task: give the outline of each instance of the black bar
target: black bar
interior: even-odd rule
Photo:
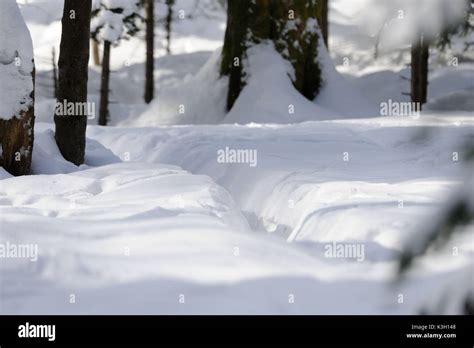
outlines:
[[[110,345],[135,347],[150,344],[157,347],[162,345],[171,346],[182,345],[195,346],[199,344],[221,346],[232,344],[242,346],[254,345],[265,346],[285,345],[292,347],[307,345],[315,347],[341,345],[350,347],[358,345],[430,347],[474,347],[474,322],[472,316],[0,316],[0,348],[20,346],[55,346],[80,345],[85,347]],[[55,341],[50,341],[46,338],[19,338],[19,327],[26,324],[33,325],[55,325]],[[409,338],[406,334],[455,334],[456,338]]]

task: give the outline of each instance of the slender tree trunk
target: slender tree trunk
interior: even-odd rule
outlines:
[[[247,0],[243,6],[238,6],[238,1],[234,0],[228,0],[227,28],[226,29],[222,54],[221,71],[221,75],[227,75],[229,78],[229,85],[227,97],[227,110],[231,110],[240,93],[244,86],[243,71],[241,61],[247,48],[245,44],[245,38],[246,30],[249,25],[248,10],[244,7],[248,4]]]
[[[93,64],[96,66],[100,66],[100,56],[99,43],[95,40],[91,40],[92,54],[93,60]]]
[[[74,0],[65,0],[62,21],[62,31],[59,61],[58,65],[59,69],[59,80],[58,103],[87,103],[87,98],[88,65],[89,59],[90,21],[91,15],[91,0],[84,0],[79,2]],[[56,108],[56,113],[54,118],[56,126],[56,132],[55,136],[58,147],[65,159],[77,165],[84,164],[86,136],[87,118],[87,114],[72,115],[61,113]]]
[[[419,36],[412,44],[411,55],[411,100],[415,103],[419,103],[420,107],[427,102],[428,74],[429,48],[429,43],[423,36]]]
[[[99,125],[103,126],[107,126],[108,116],[109,94],[110,70],[110,57],[111,43],[108,41],[104,41],[103,48],[102,73],[101,85],[100,96],[99,124]]]
[[[171,29],[173,14],[173,6],[175,2],[175,0],[166,0],[168,11],[166,19],[166,23],[167,43],[167,53],[170,54],[171,52]]]
[[[144,99],[146,103],[150,103],[154,97],[154,0],[145,0],[146,20],[146,61],[145,84],[145,92]]]
[[[53,46],[52,52],[52,56],[53,74],[54,94],[54,98],[57,99],[59,95],[58,90],[59,92],[58,77],[56,59],[56,54],[55,49]]]
[[[309,99],[313,99],[318,95],[321,84],[321,72],[318,61],[319,37],[317,27],[317,16],[320,11],[320,2],[316,0],[288,0],[284,1],[270,0],[228,0],[228,12],[227,27],[222,55],[221,75],[229,76],[229,87],[227,101],[227,109],[230,110],[234,104],[245,84],[245,72],[243,68],[242,60],[246,58],[246,52],[248,48],[265,40],[270,40],[274,42],[277,51],[292,64],[295,72],[293,82],[296,89]]]
[[[329,18],[328,20],[329,12],[329,0],[319,0],[320,3],[318,19],[319,26],[320,26],[324,42],[327,48],[329,48],[328,42],[329,30]]]

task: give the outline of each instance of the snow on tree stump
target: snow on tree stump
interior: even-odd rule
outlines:
[[[30,173],[34,135],[34,67],[32,42],[30,34],[15,0],[2,0],[2,9],[0,13],[0,134],[0,166],[13,175],[25,175]]]

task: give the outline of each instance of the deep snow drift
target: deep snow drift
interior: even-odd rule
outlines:
[[[257,127],[215,126],[144,129],[90,127],[88,131],[89,143],[86,165],[68,175],[58,173],[70,171],[54,153],[52,134],[47,124],[39,124],[34,163],[49,163],[48,170],[59,174],[2,179],[1,191],[2,241],[19,244],[35,243],[39,248],[39,262],[12,259],[2,262],[2,313],[352,313],[417,313],[422,306],[432,306],[438,303],[452,283],[466,282],[472,269],[473,247],[468,235],[461,235],[439,255],[426,258],[405,283],[393,284],[398,255],[403,245],[442,206],[442,202],[459,183],[463,164],[453,161],[452,155],[472,132],[474,124],[471,116],[433,117],[420,120],[392,118],[323,122],[289,126],[261,126]],[[217,151],[225,147],[245,149],[256,145],[258,165],[217,163]],[[365,246],[359,259],[327,258],[327,246],[335,243]],[[445,303],[444,312],[455,313],[460,309],[457,297]],[[459,246],[459,256],[452,256],[451,246]],[[173,166],[158,163],[177,164],[195,175]],[[404,303],[398,303],[398,294],[404,294]],[[345,151],[350,159],[344,162]]]

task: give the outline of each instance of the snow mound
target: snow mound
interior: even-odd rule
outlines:
[[[40,123],[36,130],[32,166],[32,174],[65,174],[88,168],[88,166],[99,166],[121,162],[120,158],[114,154],[108,149],[95,140],[91,139],[87,139],[86,146],[86,153],[85,164],[79,168],[70,162],[65,160],[61,154],[55,140],[53,130],[49,128],[43,130]]]
[[[223,123],[266,123],[287,124],[318,120],[325,120],[374,116],[378,115],[378,108],[372,104],[352,86],[350,82],[337,72],[324,45],[321,41],[319,48],[319,58],[322,70],[322,77],[323,85],[320,93],[313,102],[307,99],[295,89],[290,78],[293,74],[293,70],[289,62],[282,58],[277,52],[272,44],[265,43],[254,46],[248,50],[248,56],[246,61],[247,83],[233,107],[225,119]]]
[[[436,98],[431,99],[426,106],[428,110],[451,111],[474,111],[474,88],[470,88],[452,92],[444,96]]]
[[[34,142],[35,140],[32,163],[32,174],[50,174],[69,173],[77,171],[79,169],[73,164],[65,160],[61,154],[54,138],[54,132],[50,129],[43,132],[36,132]]]
[[[216,51],[196,75],[186,77],[182,83],[160,92],[151,105],[137,120],[133,120],[133,125],[140,126],[173,125],[179,124],[260,123],[290,124],[313,120],[322,120],[375,115],[378,109],[374,107],[362,96],[335,69],[324,47],[320,47],[322,60],[324,85],[320,96],[313,102],[307,99],[296,90],[291,81],[292,67],[275,49],[272,43],[262,43],[249,49],[246,61],[247,83],[230,112],[226,115],[225,107],[227,96],[228,78],[219,76],[220,49]]]
[[[219,64],[221,50],[218,49],[196,75],[192,76],[188,75],[181,84],[166,89],[160,92],[145,112],[139,116],[138,120],[133,120],[134,126],[149,126],[183,124],[215,124],[220,122],[223,118],[225,114],[225,104],[226,98],[227,78],[220,78],[219,73],[217,68]]]
[[[2,167],[0,167],[0,180],[13,177],[10,173],[9,173]]]
[[[0,86],[0,118],[7,119],[17,116],[22,112],[27,110],[31,106],[33,101],[30,95],[33,90],[33,83],[32,74],[34,66],[33,63],[33,53],[32,42],[29,31],[22,17],[21,13],[15,0],[6,0],[2,2],[2,9],[0,12],[0,77],[1,81]]]
[[[319,119],[337,118],[335,114],[316,105],[299,93],[294,87],[291,81],[292,67],[275,49],[273,44],[265,43],[254,46],[248,50],[245,70],[248,75],[246,79],[247,83],[231,110],[224,120],[225,123],[237,123],[241,124],[252,123],[273,123],[286,124]]]
[[[320,93],[315,99],[315,103],[321,107],[328,109],[341,115],[339,118],[355,118],[375,116],[380,116],[378,104],[371,103],[357,88],[351,81],[347,79],[337,71],[335,66],[323,42],[320,39],[319,50],[318,50],[321,67],[323,83],[323,87]]]
[[[201,257],[218,252],[222,243],[232,243],[232,238],[222,239],[228,233],[248,231],[246,221],[235,206],[229,194],[206,176],[191,175],[177,167],[161,165],[132,163],[120,163],[68,174],[28,176],[3,180],[0,188],[2,227],[1,241],[37,243],[40,251],[38,269],[33,263],[28,268],[29,260],[6,259],[0,266],[2,277],[2,301],[8,299],[9,289],[16,286],[11,277],[30,276],[38,281],[51,280],[55,285],[66,284],[85,287],[105,281],[137,279],[155,274],[165,274],[177,276],[185,274],[194,279],[209,278],[206,274],[194,274],[190,266]],[[232,246],[228,245],[219,252],[232,254]],[[131,258],[124,252],[125,248],[130,248]],[[36,286],[29,291],[38,291]]]

